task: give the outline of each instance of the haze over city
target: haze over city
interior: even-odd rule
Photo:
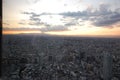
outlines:
[[[12,34],[29,33],[50,34],[54,35],[75,36],[107,36],[112,37],[116,36],[120,37],[120,9],[119,0],[3,0],[3,29],[2,33],[5,34]]]
[[[120,80],[120,4],[120,0],[2,0],[2,29],[2,45],[1,72],[2,76],[1,76],[0,80]]]

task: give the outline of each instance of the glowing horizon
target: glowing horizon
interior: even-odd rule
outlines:
[[[96,0],[91,1],[87,0],[70,0],[72,1],[64,0],[50,0],[52,1],[46,0],[11,0],[13,1],[8,0],[4,0],[3,3],[3,29],[2,34],[12,34],[31,33],[40,33],[40,34],[44,33],[53,35],[57,35],[82,36],[86,35],[91,36],[97,36],[95,35],[102,36],[120,36],[120,9],[119,0],[113,1],[115,0],[108,1],[100,0],[96,1]]]

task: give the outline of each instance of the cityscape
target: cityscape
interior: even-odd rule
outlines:
[[[120,80],[120,0],[2,0],[2,20],[1,22],[2,26],[2,44],[1,42],[2,47],[1,68],[1,72],[2,76],[1,76],[0,80]]]
[[[5,80],[119,80],[120,78],[120,38],[105,38],[85,37],[76,37],[50,36],[32,35],[28,35],[21,34],[17,35],[3,35],[2,38],[2,79]],[[106,69],[105,65],[109,65]],[[112,57],[110,59],[109,55],[110,56]],[[109,60],[108,61],[108,62],[105,61]]]

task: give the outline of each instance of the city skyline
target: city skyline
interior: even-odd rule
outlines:
[[[4,0],[3,3],[3,12],[2,10],[3,16],[3,29],[2,33],[5,34],[10,34],[29,33],[34,33],[58,35],[77,36],[85,36],[83,35],[92,36],[120,36],[120,11],[119,0],[91,0],[93,1],[87,0],[11,0]]]

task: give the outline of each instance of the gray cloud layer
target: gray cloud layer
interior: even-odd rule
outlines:
[[[54,31],[64,31],[68,30],[68,28],[64,26],[58,25],[56,26],[47,26],[43,28],[39,29],[43,32]]]
[[[43,25],[46,27],[39,29],[43,32],[52,31],[60,31],[69,30],[68,27],[78,25],[79,23],[79,22],[81,23],[85,21],[90,21],[93,23],[91,24],[97,27],[110,27],[110,25],[112,25],[120,21],[120,7],[119,9],[115,9],[114,11],[111,10],[109,5],[105,4],[101,4],[98,9],[91,9],[89,8],[85,10],[80,12],[81,11],[75,12],[67,12],[56,14],[49,13],[45,13],[37,14],[33,12],[22,12],[22,14],[30,15],[29,16],[29,25],[33,25],[40,26],[38,25]],[[46,23],[42,22],[40,18],[41,16],[45,15],[43,16],[48,15],[59,15],[63,16],[63,19],[60,20],[63,21],[64,25],[56,25],[56,26]],[[68,18],[72,18],[71,20],[67,21],[64,20]],[[79,21],[80,18],[82,21]]]
[[[120,21],[120,10],[118,9],[114,10],[116,11],[111,11],[109,8],[109,6],[105,4],[101,4],[98,10],[95,10],[93,13],[92,10],[88,9],[82,12],[78,11],[79,12],[72,12],[60,13],[60,15],[63,15],[65,17],[72,17],[77,19],[81,19],[85,21],[86,20],[92,21],[93,23],[93,25],[98,26],[102,26],[100,27],[104,26],[108,26],[111,25]]]
[[[64,31],[69,29],[65,26],[59,25],[54,26],[56,25],[52,25],[41,21],[41,19],[39,17],[43,15],[55,15],[50,13],[45,13],[37,14],[33,12],[23,12],[23,14],[31,15],[29,17],[30,22],[27,24],[32,25],[40,26],[38,25],[44,25],[46,27],[40,28],[39,27],[40,31],[44,32],[53,31]]]
[[[9,28],[5,27],[4,29],[3,27],[3,30],[7,30],[18,31],[22,31],[35,30],[40,30],[37,28]]]

